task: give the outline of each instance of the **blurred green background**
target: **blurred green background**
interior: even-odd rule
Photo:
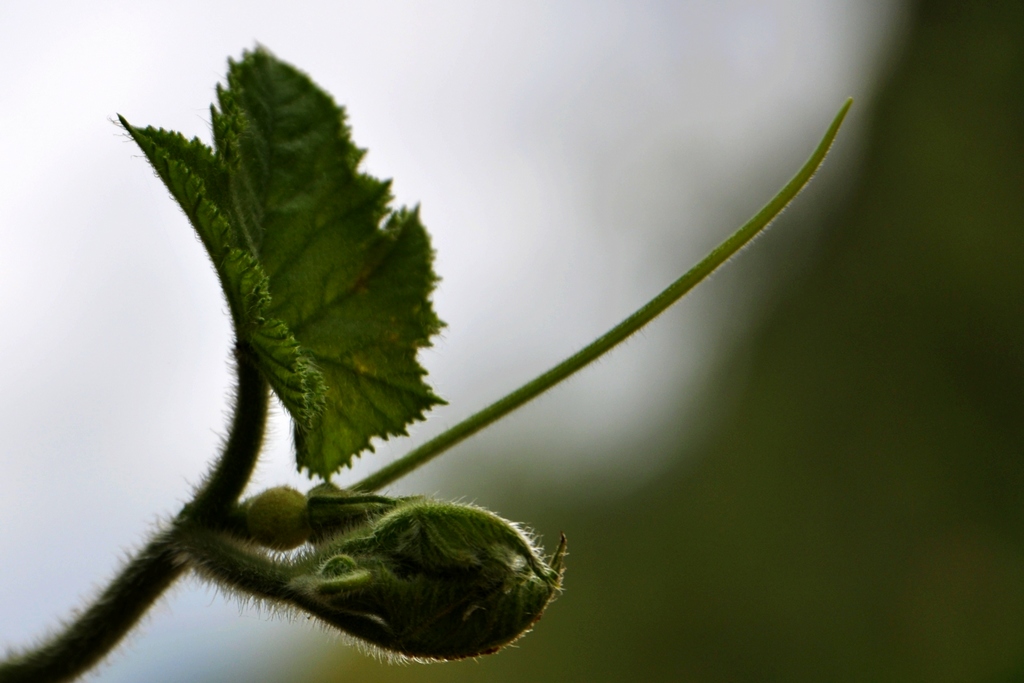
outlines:
[[[565,592],[531,634],[498,656],[451,664],[391,666],[339,646],[302,653],[306,672],[292,681],[1024,681],[1024,123],[1024,2],[917,2],[901,45],[872,109],[864,157],[824,221],[824,230],[797,275],[790,274],[749,336],[708,382],[706,402],[722,406],[707,436],[683,448],[666,444],[666,453],[629,453],[624,458],[662,457],[670,464],[653,480],[618,494],[612,486],[562,502],[526,481],[509,488],[490,478],[470,489],[505,516],[526,521],[551,540],[563,529],[571,541]],[[772,235],[756,244],[769,272],[792,270],[788,242]],[[777,230],[799,230],[800,212]]]

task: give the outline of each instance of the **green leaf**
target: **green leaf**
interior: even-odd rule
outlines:
[[[309,355],[298,343],[283,322],[265,317],[270,300],[266,275],[258,262],[243,245],[242,234],[232,226],[223,207],[230,206],[229,190],[230,180],[226,167],[211,149],[197,139],[187,140],[180,134],[153,128],[137,129],[120,116],[121,123],[142,149],[195,228],[213,261],[228,301],[239,340],[246,342],[267,380],[303,425],[312,425],[323,405],[325,390],[323,378],[315,368]]]
[[[123,116],[119,116],[120,123],[136,142],[187,216],[216,265],[230,247],[236,246],[237,238],[223,209],[227,205],[229,180],[227,170],[211,149],[196,138],[188,140],[181,134],[151,127],[142,129],[132,126]]]
[[[239,340],[248,344],[258,365],[294,419],[298,466],[324,478],[351,462],[352,456],[371,447],[371,438],[406,434],[406,426],[441,401],[426,384],[416,354],[442,326],[428,299],[437,281],[432,269],[433,252],[416,210],[390,210],[390,184],[357,171],[364,152],[352,143],[343,110],[303,74],[259,48],[230,65],[227,88],[218,88],[218,107],[211,110],[216,153],[198,141],[153,128],[137,129],[122,121],[188,216],[213,260],[230,305]]]
[[[324,405],[326,390],[323,376],[315,366],[315,362],[310,353],[299,344],[285,323],[277,319],[265,317],[270,301],[267,278],[261,266],[249,252],[235,248],[230,250],[222,263],[222,279],[225,283],[225,289],[237,292],[242,301],[246,325],[239,328],[239,336],[246,340],[257,365],[283,403],[288,408],[296,423],[308,428],[314,425]]]

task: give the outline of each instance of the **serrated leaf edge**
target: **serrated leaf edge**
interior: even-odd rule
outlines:
[[[301,346],[283,321],[265,317],[271,302],[267,277],[261,265],[248,251],[231,246],[235,236],[232,225],[215,203],[209,199],[204,180],[182,160],[174,158],[143,129],[134,128],[123,117],[119,117],[122,124],[143,151],[161,179],[190,221],[212,260],[230,308],[239,340],[250,347],[264,376],[295,418],[305,429],[313,428],[325,405],[326,384],[310,353]],[[195,138],[189,141],[179,134],[159,130],[163,134],[175,135],[187,144],[203,144]]]

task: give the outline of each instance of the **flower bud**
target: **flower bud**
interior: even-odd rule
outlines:
[[[306,541],[311,533],[307,512],[306,497],[298,491],[289,487],[282,486],[269,489],[261,493],[244,503],[247,529],[251,538],[264,546],[277,550],[289,550],[297,547]]]
[[[548,564],[531,538],[514,524],[480,508],[417,498],[393,499],[391,510],[343,535],[325,542],[288,584],[295,603],[329,623],[383,650],[408,657],[428,659],[458,659],[492,653],[519,637],[536,621],[561,587],[565,538]]]

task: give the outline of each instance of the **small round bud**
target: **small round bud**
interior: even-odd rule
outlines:
[[[311,532],[308,518],[306,498],[302,493],[289,487],[276,487],[264,491],[245,503],[248,532],[253,539],[266,547],[277,550],[290,550],[302,544],[308,539]]]

